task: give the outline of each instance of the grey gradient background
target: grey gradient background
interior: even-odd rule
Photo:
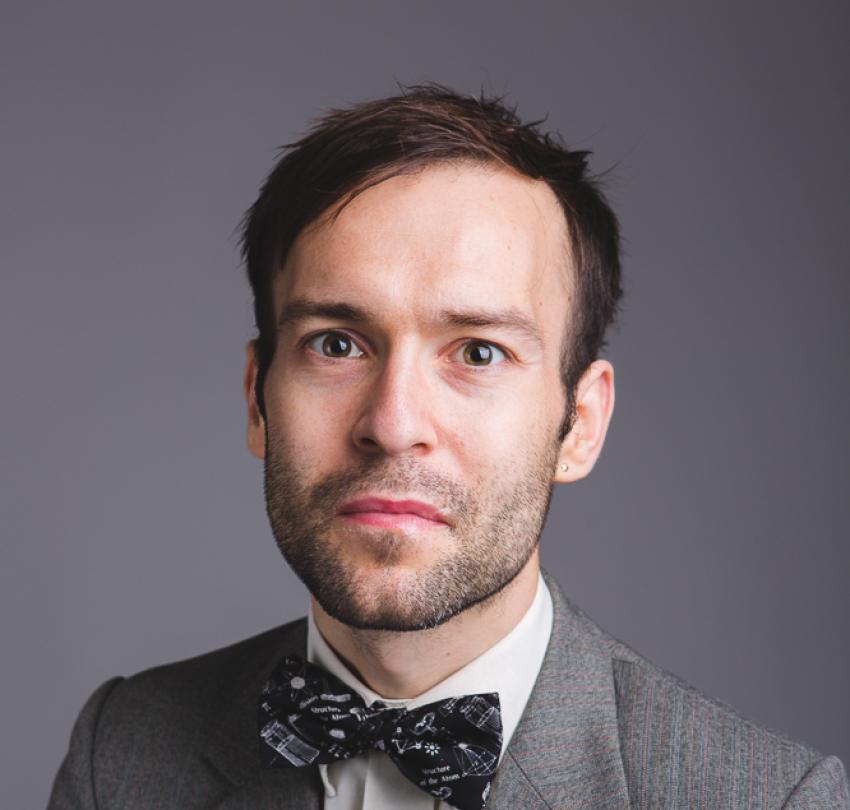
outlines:
[[[525,118],[544,116],[573,145],[594,150],[597,171],[618,164],[607,187],[624,229],[627,299],[608,353],[617,371],[617,408],[602,460],[588,481],[557,491],[544,538],[544,561],[574,599],[604,626],[657,662],[760,722],[850,761],[850,612],[848,526],[850,515],[848,200],[848,4],[844,3],[247,3],[4,3],[0,15],[0,206],[2,407],[0,513],[2,517],[2,806],[43,807],[75,716],[87,695],[106,678],[209,650],[303,614],[306,596],[274,548],[263,507],[260,465],[245,450],[241,376],[244,344],[252,334],[250,299],[232,232],[274,159],[276,146],[295,138],[325,108],[392,92],[396,83],[433,79],[467,91],[506,92]]]

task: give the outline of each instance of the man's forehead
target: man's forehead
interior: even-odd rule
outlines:
[[[443,161],[412,171],[365,183],[363,188],[337,202],[306,227],[299,238],[315,232],[318,238],[340,238],[343,234],[359,232],[364,219],[378,229],[383,225],[397,227],[408,211],[416,216],[407,218],[407,226],[420,229],[426,216],[430,224],[438,225],[448,237],[476,227],[481,230],[489,224],[501,226],[504,238],[524,236],[562,241],[566,236],[566,225],[563,208],[554,192],[545,181],[530,178],[510,168],[491,163],[479,164],[468,161]]]
[[[278,310],[296,299],[351,302],[365,311],[380,303],[417,303],[417,309],[430,320],[439,319],[442,313],[508,312],[535,321],[549,298],[558,297],[560,311],[572,285],[566,223],[560,204],[547,184],[487,166],[434,166],[418,173],[391,178],[365,190],[342,209],[321,218],[299,235],[276,282]]]

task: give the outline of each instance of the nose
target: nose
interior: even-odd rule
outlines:
[[[401,455],[405,454],[424,455],[436,446],[436,433],[432,419],[433,411],[426,381],[414,358],[399,355],[388,357],[364,393],[361,409],[352,431],[352,440],[359,450],[374,454]]]

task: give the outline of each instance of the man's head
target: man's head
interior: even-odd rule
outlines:
[[[249,446],[266,464],[266,497],[272,528],[283,553],[326,612],[349,625],[387,629],[417,629],[438,624],[502,589],[533,558],[555,480],[576,480],[588,472],[600,450],[613,403],[613,375],[606,361],[595,361],[620,297],[618,231],[615,217],[585,173],[587,152],[573,152],[519,120],[498,102],[460,97],[444,89],[429,87],[331,114],[283,156],[245,219],[243,243],[259,334],[249,349],[245,383],[249,404]],[[409,501],[431,505],[434,515]]]

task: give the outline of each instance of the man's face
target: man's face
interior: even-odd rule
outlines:
[[[559,447],[557,436],[566,403],[560,375],[560,355],[571,304],[564,215],[549,187],[500,169],[454,164],[431,167],[417,174],[389,179],[363,192],[335,218],[325,217],[299,235],[275,284],[275,309],[280,322],[275,354],[264,384],[266,415],[248,436],[253,451],[265,459],[266,500],[272,528],[284,556],[328,615],[354,627],[410,631],[435,626],[502,589],[533,555],[550,500]]]

